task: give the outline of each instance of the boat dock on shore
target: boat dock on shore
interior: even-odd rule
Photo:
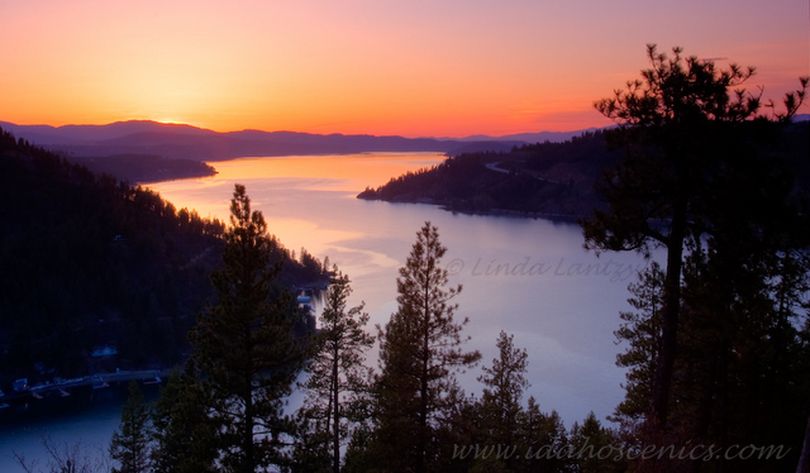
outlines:
[[[45,400],[46,398],[55,397],[65,398],[70,396],[77,391],[86,389],[95,390],[100,390],[108,388],[112,385],[136,381],[146,385],[159,384],[168,374],[167,370],[119,370],[114,372],[95,373],[87,376],[67,379],[56,378],[52,381],[29,386],[26,382],[16,382],[16,387],[12,392],[0,393],[0,405],[9,406],[15,404]]]

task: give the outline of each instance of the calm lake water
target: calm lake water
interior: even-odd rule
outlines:
[[[451,274],[451,282],[464,285],[458,299],[458,317],[468,317],[469,348],[480,350],[487,365],[495,355],[495,339],[501,329],[515,335],[515,344],[528,350],[530,392],[544,410],[556,409],[569,425],[592,410],[601,418],[610,414],[622,397],[623,371],[613,364],[621,347],[616,345],[613,332],[619,326],[619,311],[628,310],[626,287],[646,261],[634,254],[605,253],[599,257],[584,250],[581,229],[576,225],[504,216],[477,216],[453,214],[431,205],[370,202],[354,198],[364,187],[384,184],[390,177],[440,162],[444,156],[431,153],[375,153],[358,155],[249,158],[213,163],[220,174],[206,178],[181,180],[148,185],[177,206],[196,209],[201,215],[227,219],[229,199],[235,182],[245,184],[254,206],[265,214],[270,229],[289,249],[305,248],[320,258],[327,256],[352,278],[355,302],[365,301],[373,325],[385,323],[396,307],[396,276],[408,253],[418,228],[427,220],[437,225],[447,252],[444,262]],[[10,458],[14,450],[33,458],[42,454],[40,439],[47,434],[56,442],[81,440],[87,448],[104,448],[118,421],[118,404],[51,421],[0,431],[0,471],[16,471]],[[479,392],[480,365],[460,377],[468,392]],[[369,362],[376,366],[376,353],[371,353]]]

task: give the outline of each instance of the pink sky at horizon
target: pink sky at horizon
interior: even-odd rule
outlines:
[[[245,0],[240,2],[196,1],[0,0],[0,119],[22,124],[98,124],[133,119],[180,122],[221,131],[250,129],[433,136],[498,135],[523,132],[572,130],[609,124],[591,106],[595,100],[608,96],[646,66],[645,43],[654,42],[665,50],[676,44],[698,57],[727,58],[742,65],[756,65],[758,72],[750,84],[766,86],[766,97],[778,101],[786,91],[797,88],[799,76],[810,75],[810,4],[805,0],[778,0],[767,3],[752,0],[678,1],[493,0],[410,1],[358,0],[335,2]]]

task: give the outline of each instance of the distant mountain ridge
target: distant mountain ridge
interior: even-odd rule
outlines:
[[[45,125],[20,125],[0,121],[1,127],[35,144],[75,156],[96,157],[125,154],[134,155],[151,155],[171,159],[185,159],[197,161],[212,161],[244,156],[274,156],[304,154],[340,154],[366,152],[407,151],[431,151],[455,154],[466,152],[503,151],[534,141],[564,141],[585,131],[527,133],[497,137],[479,135],[463,138],[409,138],[393,135],[379,136],[364,134],[316,134],[303,132],[247,130],[231,132],[218,132],[189,125],[138,120],[99,125],[68,125],[56,127]]]
[[[556,143],[564,142],[588,132],[593,132],[601,129],[597,127],[592,127],[584,129],[568,131],[552,131],[530,132],[495,136],[489,135],[473,135],[456,140],[469,142],[492,141],[517,141],[528,144],[549,142]]]

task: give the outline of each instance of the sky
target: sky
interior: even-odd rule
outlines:
[[[646,66],[645,43],[656,43],[665,50],[679,44],[688,54],[757,66],[758,73],[750,84],[765,86],[766,96],[776,99],[798,85],[797,77],[810,74],[810,2],[806,0],[611,0],[339,0],[317,2],[304,0],[196,0],[192,1],[0,0],[0,119],[22,124],[97,124],[132,119],[181,122],[222,131],[249,129],[440,136],[580,129],[609,123],[593,109],[593,101],[610,95]]]

